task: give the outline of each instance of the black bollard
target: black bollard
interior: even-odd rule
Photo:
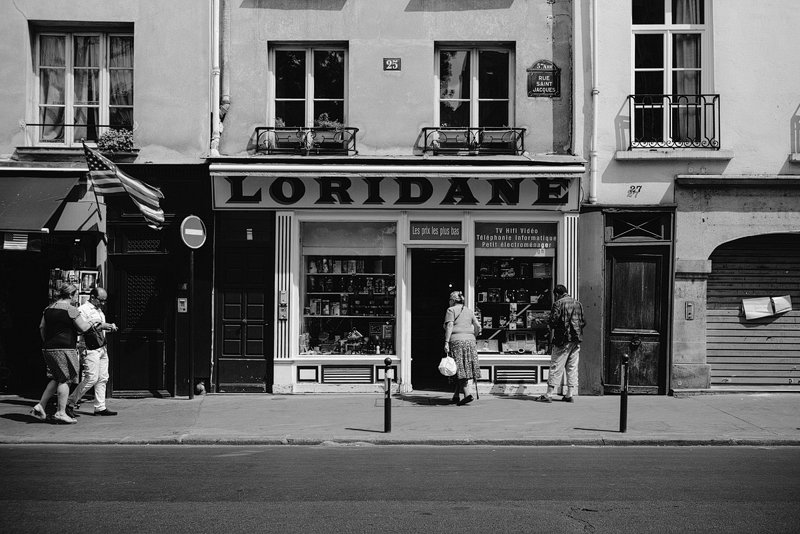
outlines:
[[[391,433],[391,386],[390,367],[392,360],[388,357],[384,359],[385,369],[385,390],[384,413],[384,433]]]
[[[628,384],[628,374],[629,354],[624,354],[622,359],[621,370],[621,387],[620,396],[621,400],[620,409],[620,432],[625,433],[627,429],[627,406]]]

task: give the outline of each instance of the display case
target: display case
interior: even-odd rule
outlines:
[[[396,323],[396,262],[394,225],[379,223],[345,223],[334,226],[307,222],[304,226],[304,241],[302,261],[302,286],[303,304],[299,348],[300,354],[328,355],[395,355]]]
[[[553,275],[553,257],[508,257],[488,256],[476,258],[476,314],[484,329],[478,340],[478,351],[484,353],[543,355],[549,352],[547,323],[552,303]]]

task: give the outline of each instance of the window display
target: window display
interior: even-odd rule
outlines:
[[[485,352],[543,355],[548,353],[547,322],[552,301],[553,275],[553,258],[543,257],[490,257],[476,257],[476,314],[483,326],[483,333],[478,340],[478,351]]]
[[[304,303],[299,344],[301,354],[379,355],[395,353],[396,300],[396,270],[395,233],[393,224],[367,223],[339,223],[335,227],[306,222],[303,226],[303,293]]]

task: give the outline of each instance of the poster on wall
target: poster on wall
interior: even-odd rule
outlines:
[[[62,284],[71,284],[79,287],[80,297],[80,305],[88,300],[89,293],[100,283],[98,270],[69,270],[56,268],[50,270],[49,285],[49,299],[51,303],[58,299],[58,291]]]

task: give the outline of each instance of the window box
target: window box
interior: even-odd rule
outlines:
[[[524,142],[525,128],[467,128],[425,127],[422,134],[424,153],[441,154],[474,155],[521,155],[524,151]]]
[[[278,154],[311,155],[352,155],[357,154],[356,136],[359,128],[347,127],[336,128],[318,127],[305,128],[279,127],[256,127],[256,153],[269,155]]]

